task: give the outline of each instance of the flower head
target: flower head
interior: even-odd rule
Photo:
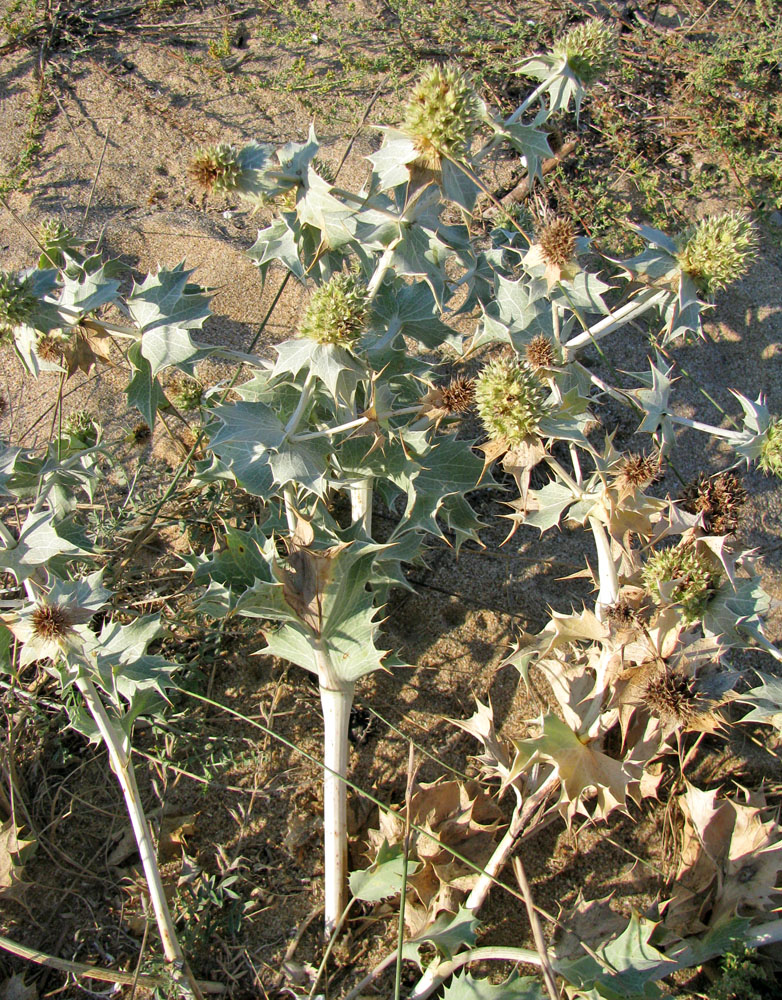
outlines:
[[[20,278],[16,273],[0,271],[0,334],[12,331],[14,327],[27,321],[34,311],[37,301],[36,297],[31,289],[28,277]]]
[[[514,360],[498,359],[489,363],[478,376],[475,389],[475,399],[479,415],[487,432],[493,438],[504,439],[511,446],[518,444],[537,432],[539,423],[546,412],[544,387],[528,364]]]
[[[538,237],[542,257],[546,264],[564,268],[571,262],[575,255],[575,231],[571,220],[563,217],[555,216],[548,220],[541,230]]]
[[[241,170],[238,157],[238,151],[234,145],[226,143],[221,143],[215,146],[199,151],[188,166],[188,175],[193,183],[200,188],[207,192],[232,190],[236,187]]]
[[[657,602],[679,604],[685,621],[692,622],[699,619],[717,588],[719,576],[708,556],[692,543],[682,542],[675,547],[664,549],[654,553],[643,568],[642,575],[644,583]]]
[[[765,437],[761,445],[761,451],[758,463],[761,469],[782,479],[782,418],[777,418],[771,424],[766,432]]]
[[[82,409],[74,412],[67,417],[63,423],[63,428],[66,433],[74,437],[78,437],[87,442],[94,443],[97,439],[97,422],[93,414],[87,410]]]
[[[337,273],[326,283],[315,290],[308,304],[300,325],[300,335],[317,341],[322,344],[338,344],[349,347],[361,334],[365,324],[368,302],[365,286],[357,276],[349,273]]]
[[[615,59],[616,39],[615,33],[609,25],[597,18],[580,24],[569,31],[562,40],[556,44],[553,51],[555,57],[565,60],[569,69],[578,79],[583,86],[589,86],[593,83],[611,67]]]
[[[421,156],[421,166],[435,170],[439,169],[443,156],[461,160],[469,151],[470,142],[481,121],[481,101],[477,94],[471,76],[452,66],[444,67],[435,65],[428,68],[415,86],[406,106],[403,129],[412,139]]]
[[[702,474],[694,481],[686,486],[681,495],[682,506],[693,514],[702,513],[704,526],[710,534],[725,535],[735,531],[740,521],[740,515],[748,496],[739,476],[733,472],[725,472],[710,478]]]
[[[729,212],[722,215],[704,219],[683,233],[677,240],[678,247],[677,260],[682,271],[691,278],[701,293],[709,296],[722,289],[745,273],[754,257],[757,246],[757,235],[750,219],[741,212]]]
[[[443,409],[449,414],[459,414],[467,411],[474,401],[475,385],[474,380],[463,376],[457,376],[445,385],[440,387],[440,391]]]
[[[551,368],[556,362],[554,347],[552,341],[544,334],[538,334],[526,345],[525,352],[525,358],[530,367],[534,371]]]
[[[645,689],[643,698],[652,713],[664,722],[672,722],[676,724],[686,724],[695,720],[703,712],[699,707],[697,698],[691,687],[690,681],[683,672],[676,670],[666,670],[651,679]]]
[[[169,381],[166,391],[169,398],[179,409],[186,412],[198,408],[201,404],[204,388],[200,380],[176,373]]]
[[[48,659],[55,662],[73,645],[78,641],[75,630],[75,625],[87,623],[94,615],[94,611],[74,604],[60,603],[43,597],[14,615],[3,616],[5,623],[22,645],[19,661],[21,666],[39,660]]]
[[[140,422],[133,428],[126,439],[129,444],[141,447],[150,441],[152,434],[151,428],[146,422]]]
[[[658,457],[643,454],[629,453],[622,459],[617,468],[615,480],[616,485],[622,490],[630,493],[650,485],[660,476],[660,462]]]

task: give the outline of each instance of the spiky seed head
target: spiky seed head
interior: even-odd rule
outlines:
[[[359,276],[349,273],[339,273],[314,291],[306,308],[300,327],[300,335],[314,340],[322,344],[338,344],[349,347],[361,334],[365,325],[368,306],[368,299],[366,289]]]
[[[11,332],[15,326],[26,322],[30,317],[36,305],[36,298],[30,287],[30,283],[28,277],[22,278],[12,272],[0,271],[0,334]]]
[[[634,629],[638,623],[639,619],[638,612],[626,601],[620,600],[606,609],[606,614],[608,621],[620,631],[624,631]]]
[[[448,414],[459,414],[467,411],[473,403],[475,394],[475,380],[461,376],[457,376],[448,383],[440,388],[442,407]]]
[[[575,231],[572,222],[567,218],[556,216],[549,219],[542,228],[538,236],[538,241],[543,259],[546,264],[560,267],[564,267],[574,259],[576,244]]]
[[[166,389],[167,395],[177,408],[186,412],[198,408],[201,404],[204,388],[200,380],[176,373],[170,380]]]
[[[748,494],[738,474],[728,471],[709,478],[701,473],[698,478],[685,487],[681,495],[682,506],[692,513],[702,513],[704,526],[710,534],[726,535],[735,531],[740,521],[740,514],[748,498]]]
[[[38,357],[43,361],[56,363],[60,361],[63,356],[63,351],[64,343],[63,339],[49,335],[43,335],[38,337],[35,343],[35,351]]]
[[[526,345],[525,352],[525,358],[530,367],[534,371],[550,368],[554,365],[556,360],[553,343],[545,334],[538,334]]]
[[[518,444],[537,432],[540,421],[546,413],[544,387],[527,363],[500,357],[486,365],[476,380],[475,397],[478,413],[487,433],[492,437],[506,440],[510,446]]]
[[[648,560],[642,571],[643,582],[656,601],[668,600],[680,606],[685,622],[692,622],[701,618],[709,601],[717,589],[719,577],[707,555],[691,543],[684,541],[673,547],[658,551]],[[661,588],[663,584],[674,584],[664,594]]]
[[[312,163],[311,164],[316,173],[329,184],[335,184],[335,176],[333,168],[328,163],[317,156],[313,158]]]
[[[777,418],[770,426],[761,445],[761,453],[758,461],[759,467],[766,472],[782,478],[782,418]]]
[[[241,170],[238,160],[238,151],[234,145],[226,143],[219,144],[199,151],[188,166],[188,176],[195,185],[207,192],[216,191],[228,191],[236,188]]]
[[[139,422],[131,431],[129,437],[129,443],[137,446],[141,446],[147,443],[152,438],[152,430],[146,422]]]
[[[403,130],[410,136],[420,153],[423,167],[439,169],[443,156],[461,160],[469,151],[470,142],[481,121],[481,103],[470,75],[452,66],[442,67],[434,65],[426,70],[415,86],[405,108]]]
[[[97,423],[93,414],[89,411],[85,409],[80,409],[70,414],[63,422],[63,428],[66,433],[73,436],[78,436],[85,439],[95,440],[97,436]]]
[[[709,296],[722,289],[743,275],[754,259],[757,248],[757,233],[750,219],[741,212],[734,211],[704,219],[683,233],[677,240],[678,247],[677,260],[682,271],[692,279],[700,292]]]
[[[687,677],[680,671],[665,671],[651,679],[645,689],[643,698],[653,714],[665,722],[672,721],[681,724],[687,724],[699,715],[697,701]]]
[[[592,19],[578,25],[569,31],[562,40],[557,43],[553,50],[555,57],[566,60],[568,67],[584,87],[589,86],[602,76],[615,62],[617,38],[614,30],[600,19]]]
[[[32,612],[30,620],[35,638],[46,640],[63,641],[73,630],[74,620],[66,608],[59,605],[42,603]]]
[[[73,236],[72,231],[59,219],[53,217],[45,219],[41,223],[38,230],[39,240],[45,249],[49,244],[55,244],[63,240],[67,240]]]
[[[642,489],[654,482],[660,475],[659,457],[644,454],[628,453],[619,464],[615,479],[616,485],[623,489],[632,490]]]

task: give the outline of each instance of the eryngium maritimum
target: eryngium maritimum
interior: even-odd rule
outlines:
[[[743,275],[753,260],[757,246],[757,235],[750,219],[741,212],[729,212],[722,215],[704,219],[683,233],[677,241],[679,248],[677,259],[680,267],[694,282],[701,293],[711,295],[723,288]]]
[[[216,146],[199,151],[188,166],[188,174],[191,180],[199,187],[206,191],[224,191],[231,190],[236,187],[241,170],[238,160],[238,150],[231,144],[221,143]]]
[[[364,328],[367,310],[367,294],[363,283],[354,274],[340,273],[335,275],[325,284],[315,290],[308,304],[300,326],[300,335],[314,340],[322,344],[337,344],[348,346],[360,336]]]
[[[658,551],[647,562],[642,571],[643,582],[656,601],[668,601],[680,605],[685,622],[699,620],[718,585],[718,577],[709,558],[693,544],[683,542],[674,547]],[[672,589],[661,590],[661,586],[668,583],[675,584]]]
[[[469,151],[470,142],[481,121],[481,103],[470,76],[453,67],[431,66],[424,74],[415,86],[406,106],[403,128],[420,152],[423,166],[438,170],[443,156],[461,160]]]
[[[568,67],[584,86],[588,86],[595,82],[614,62],[616,47],[616,36],[613,30],[601,20],[590,20],[575,27],[560,41],[555,46],[553,52],[556,57],[566,60]]]
[[[504,439],[512,446],[518,444],[537,432],[539,422],[546,412],[544,387],[528,365],[514,360],[498,359],[489,363],[477,377],[475,389],[475,399],[478,413],[487,432],[493,439]]]

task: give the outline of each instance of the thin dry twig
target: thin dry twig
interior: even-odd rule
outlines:
[[[511,859],[515,876],[523,895],[533,936],[535,947],[541,959],[541,968],[544,981],[547,991],[552,1000],[560,1000],[560,992],[557,986],[554,971],[548,953],[539,916],[536,910],[524,867],[520,857],[516,856]]]
[[[117,970],[103,969],[86,964],[61,959],[36,949],[23,946],[0,934],[0,948],[16,956],[46,967],[69,973],[77,977],[84,977],[107,982],[133,986],[134,983],[151,988],[168,985],[168,980],[163,976],[123,972]],[[213,994],[221,994],[225,992],[224,984],[207,981],[198,981],[203,992]]]

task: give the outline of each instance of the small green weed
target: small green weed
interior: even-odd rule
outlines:
[[[728,952],[724,957],[721,964],[721,976],[711,989],[711,1000],[764,1000],[771,996],[769,990],[770,982],[767,972],[760,963],[756,951],[749,949],[742,949],[734,952]]]

